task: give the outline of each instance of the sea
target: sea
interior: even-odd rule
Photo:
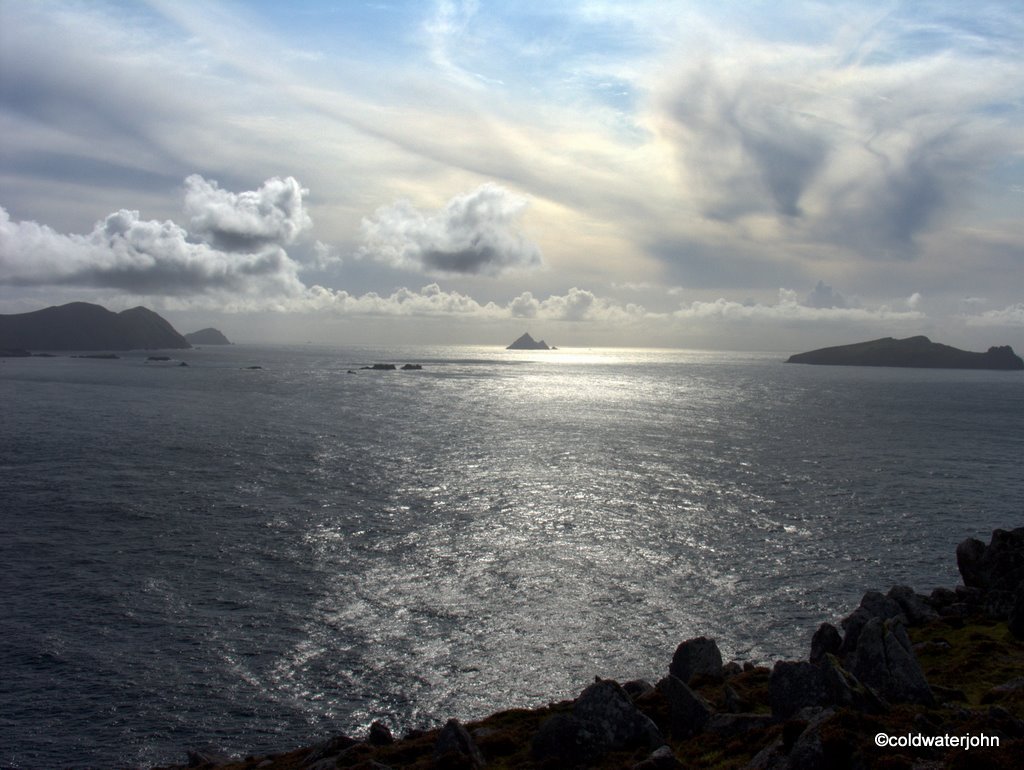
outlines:
[[[681,640],[714,637],[727,660],[765,664],[807,656],[811,634],[823,622],[839,623],[868,591],[906,584],[921,592],[958,583],[954,548],[962,539],[1024,525],[1024,377],[1023,373],[788,365],[783,354],[594,349],[518,352],[488,347],[276,347],[238,345],[169,352],[171,361],[148,361],[144,351],[107,360],[65,357],[0,359],[0,765],[13,768],[138,767],[184,762],[186,749],[209,745],[240,756],[292,749],[341,733],[359,736],[377,719],[397,733],[575,697],[595,676],[658,681]],[[393,362],[395,371],[362,369]]]

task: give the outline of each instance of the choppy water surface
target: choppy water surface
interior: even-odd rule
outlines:
[[[1021,524],[1024,379],[1013,373],[785,366],[778,356],[642,351],[515,353],[479,348],[370,349],[232,347],[183,352],[188,368],[145,364],[143,354],[112,361],[60,358],[0,362],[0,720],[0,762],[18,767],[150,764],[182,760],[184,747],[212,743],[240,753],[289,748],[336,731],[359,732],[378,717],[400,730],[573,696],[595,675],[655,680],[665,673],[675,644],[691,635],[714,635],[728,658],[763,662],[804,655],[814,627],[847,613],[865,590],[904,582],[924,590],[957,583],[954,549],[959,539]],[[423,372],[369,372],[356,368],[376,361],[419,362]]]

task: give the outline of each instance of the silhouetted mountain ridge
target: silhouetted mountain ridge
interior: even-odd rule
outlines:
[[[83,302],[74,302],[22,314],[0,315],[0,349],[53,350],[75,350],[187,349],[191,347],[188,341],[172,327],[170,323],[154,312],[142,306],[115,313],[101,306]]]
[[[984,353],[966,351],[939,343],[933,342],[924,335],[901,339],[889,337],[847,345],[824,348],[791,356],[786,363],[833,365],[971,369],[1024,370],[1024,360],[1017,356],[1010,346],[992,346]]]

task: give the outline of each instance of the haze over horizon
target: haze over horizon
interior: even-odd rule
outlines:
[[[886,336],[919,335],[968,349],[1007,344],[1024,348],[1024,8],[1014,2],[702,2],[434,3],[0,2],[0,313],[19,313],[80,299],[118,310],[141,304],[162,314],[183,332],[215,325],[234,341],[508,344],[525,330],[560,347],[599,345],[795,351]]]

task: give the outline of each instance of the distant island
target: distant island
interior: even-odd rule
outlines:
[[[220,331],[214,328],[205,328],[195,332],[185,334],[184,336],[187,341],[193,345],[228,345],[233,344]]]
[[[964,351],[947,345],[933,342],[924,336],[916,336],[904,339],[885,338],[847,345],[824,348],[791,356],[786,363],[829,365],[969,369],[1024,370],[1024,362],[1010,346],[990,347],[985,353]]]
[[[0,349],[13,350],[54,350],[77,351],[149,349],[189,349],[192,345],[163,318],[149,309],[140,306],[116,314],[99,305],[82,302],[75,302],[21,314],[0,315]]]
[[[529,333],[525,333],[512,343],[506,347],[507,350],[552,350],[556,348],[550,347],[543,340],[535,341]]]

